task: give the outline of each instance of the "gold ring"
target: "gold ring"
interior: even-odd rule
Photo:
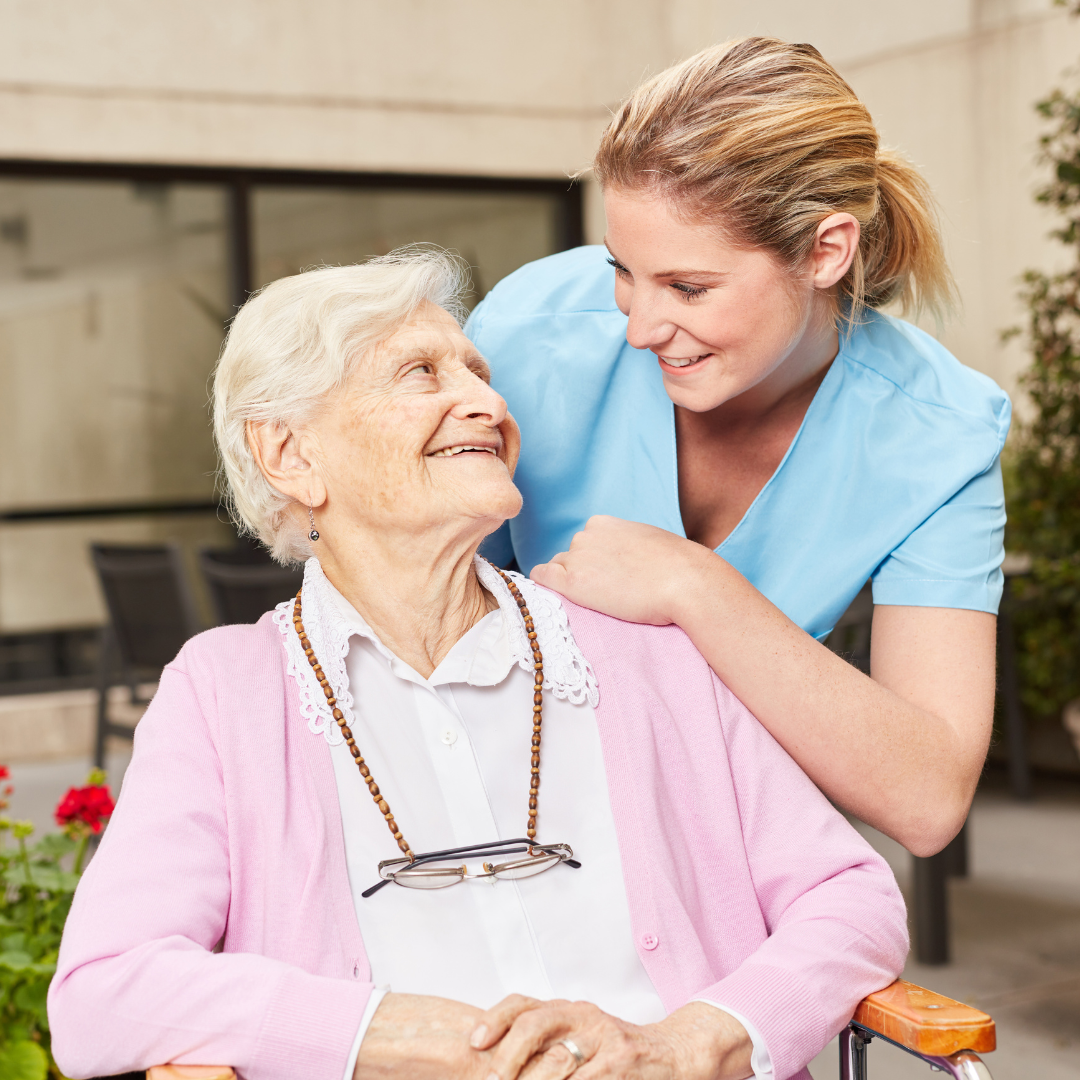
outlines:
[[[559,1041],[569,1052],[573,1056],[575,1063],[575,1070],[585,1063],[587,1059],[576,1044],[572,1040],[564,1038]]]

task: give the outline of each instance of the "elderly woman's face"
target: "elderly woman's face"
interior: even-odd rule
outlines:
[[[328,492],[328,508],[375,526],[422,527],[470,519],[490,530],[520,510],[521,497],[511,480],[519,452],[519,431],[502,398],[488,385],[488,365],[448,312],[426,301],[407,324],[357,362],[346,385],[333,397],[312,426],[317,437],[319,468]]]

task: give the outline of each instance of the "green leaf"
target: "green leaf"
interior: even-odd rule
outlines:
[[[48,1071],[48,1058],[42,1047],[34,1041],[21,1040],[0,1046],[0,1076],[7,1080],[46,1080]]]
[[[31,864],[29,876],[32,887],[38,890],[59,893],[74,893],[79,881],[79,876],[71,872],[62,870],[55,867]],[[8,869],[3,875],[3,880],[8,884],[18,887],[27,887],[26,869],[22,865]]]
[[[21,971],[29,969],[33,967],[35,963],[34,958],[29,954],[23,951],[11,950],[0,952],[0,966],[13,971]],[[0,1076],[4,1076],[1,1072]]]
[[[43,977],[36,980],[25,982],[16,990],[13,1000],[16,1007],[35,1016],[39,1026],[47,1030],[48,1026],[47,1009],[47,995],[50,979]]]
[[[1075,184],[1080,182],[1080,169],[1074,163],[1066,161],[1061,161],[1057,163],[1056,171],[1057,177],[1061,182]]]
[[[34,847],[31,852],[32,857],[37,856],[47,857],[51,859],[57,859],[74,851],[78,846],[79,842],[62,833],[51,833],[45,835]]]

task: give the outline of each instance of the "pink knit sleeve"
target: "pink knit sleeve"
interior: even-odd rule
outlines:
[[[695,995],[747,1016],[763,1036],[771,1054],[777,1080],[797,1074],[847,1022],[860,998],[891,983],[903,968],[908,948],[905,905],[889,867],[844,819],[743,704],[714,675],[713,680],[738,805],[744,842],[757,898],[769,932],[769,938],[731,974]]]
[[[230,859],[222,765],[189,675],[176,665],[165,669],[156,697],[137,729],[134,757],[125,777],[117,810],[77,892],[64,936],[48,1005],[55,1058],[66,1076],[81,1078],[134,1071],[165,1062],[232,1065],[247,1080],[340,1080],[372,986],[312,974],[298,967],[254,953],[213,953],[225,931],[230,909]]]

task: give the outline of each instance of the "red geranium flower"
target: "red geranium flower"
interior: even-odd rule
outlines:
[[[106,785],[90,785],[80,788],[71,788],[61,800],[55,811],[55,819],[59,825],[69,827],[83,825],[95,834],[100,834],[104,820],[111,816],[116,806]]]

